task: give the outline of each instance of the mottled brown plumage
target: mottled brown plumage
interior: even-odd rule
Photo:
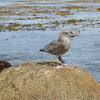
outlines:
[[[59,35],[59,39],[53,41],[49,44],[47,45],[42,49],[39,51],[45,51],[46,52],[57,56],[57,58],[68,51],[70,47],[70,39],[69,41],[68,36],[72,36],[66,31],[62,31]]]

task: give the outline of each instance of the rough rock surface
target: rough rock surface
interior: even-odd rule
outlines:
[[[1,60],[0,61],[0,72],[6,68],[11,67],[11,64],[5,61]]]
[[[62,69],[56,69],[56,61],[45,61],[43,62],[26,62],[17,66],[8,68],[2,71],[0,75],[0,100],[100,100],[100,84],[87,72],[74,66],[64,65]]]

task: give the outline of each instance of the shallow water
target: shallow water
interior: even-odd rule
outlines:
[[[50,31],[32,31],[8,32],[5,33],[5,32],[0,33],[0,43],[1,47],[0,52],[0,59],[3,60],[10,62],[14,66],[24,62],[27,61],[37,61],[52,60],[56,60],[56,57],[50,54],[45,53],[41,52],[38,51],[45,46],[45,45],[58,37],[58,35],[59,31],[52,31],[48,30]],[[63,58],[66,63],[67,64],[75,66],[79,66],[79,68],[81,68],[87,71],[92,74],[95,79],[99,81],[100,81],[100,44],[100,33],[98,29],[88,29],[90,30],[82,31],[79,36],[73,38],[69,38],[71,42],[71,46],[70,50],[67,53],[63,55]]]
[[[80,32],[79,36],[69,38],[71,42],[71,47],[69,51],[65,54],[64,53],[63,58],[67,65],[68,64],[74,66],[78,66],[78,67],[83,69],[91,74],[96,80],[100,81],[100,25],[96,24],[98,22],[99,24],[100,20],[100,14],[99,12],[94,10],[90,12],[82,12],[84,11],[78,12],[73,10],[71,11],[75,13],[72,15],[67,16],[67,18],[56,15],[51,15],[51,19],[42,19],[42,22],[41,19],[31,20],[21,20],[23,21],[17,20],[13,20],[15,21],[13,22],[20,23],[25,24],[25,23],[29,24],[34,23],[46,23],[50,21],[57,21],[61,22],[67,19],[67,20],[70,19],[88,19],[95,20],[91,23],[95,25],[93,27],[93,25],[85,27],[83,27],[83,24],[87,24],[91,22],[86,21],[88,22],[79,23],[78,27],[72,24],[68,25],[68,24],[63,27],[60,24],[55,30],[49,29],[49,28],[43,31],[41,30],[33,30],[27,31],[23,29],[24,30],[18,31],[10,31],[0,32],[0,60],[4,60],[10,62],[13,66],[17,65],[26,61],[37,61],[52,60],[56,60],[56,57],[53,55],[42,52],[39,52],[40,49],[53,40],[57,39],[60,31],[64,30],[68,30],[69,32],[72,28],[74,32],[75,31],[77,31],[73,29],[79,28],[81,32]],[[3,17],[10,17],[11,19],[6,21],[2,20],[1,22],[6,23],[12,22],[13,21],[12,19],[18,17],[19,16],[0,16]],[[21,16],[24,17],[29,17],[27,16]],[[86,5],[88,4],[84,4],[82,5]],[[51,3],[49,6],[52,5]],[[40,14],[43,16],[45,15]],[[42,5],[41,5],[39,6],[44,6]],[[60,5],[59,3],[58,6]]]

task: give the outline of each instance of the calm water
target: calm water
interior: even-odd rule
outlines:
[[[60,27],[56,30],[52,30],[48,29],[44,31],[24,31],[26,30],[20,31],[13,31],[7,32],[9,31],[4,32],[0,32],[0,60],[4,60],[10,62],[13,66],[17,65],[26,61],[37,61],[52,60],[56,60],[56,57],[53,55],[41,52],[39,52],[40,49],[53,40],[57,39],[60,31],[62,31],[62,29],[65,29],[69,31],[73,25],[69,25],[71,26]],[[73,37],[73,38],[71,37],[69,38],[71,42],[71,47],[69,51],[65,54],[64,53],[63,58],[67,65],[68,64],[74,66],[78,66],[78,67],[83,69],[91,74],[96,80],[100,81],[100,26],[98,27],[93,27],[95,28],[88,27],[83,30],[82,28],[79,36]],[[76,14],[72,16],[68,17],[68,19],[73,18],[79,19],[81,18],[85,19],[87,18],[98,19],[98,17],[100,21],[100,13],[98,12],[93,12],[95,11],[91,12],[87,15],[85,12]],[[28,21],[24,21],[24,23],[31,23],[31,20],[30,22]],[[62,19],[58,17],[58,21]],[[94,15],[95,13],[95,17]]]

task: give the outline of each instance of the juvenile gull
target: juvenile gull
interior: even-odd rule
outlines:
[[[81,32],[80,31],[74,32],[70,31],[70,32],[72,35],[73,36],[79,36],[77,35]]]
[[[69,49],[70,47],[70,39],[69,41],[68,36],[72,36],[66,31],[62,31],[61,33],[60,31],[59,38],[59,39],[53,41],[49,44],[47,45],[42,49],[39,51],[43,51],[57,56],[57,63],[58,61],[58,57],[61,56],[61,63],[62,61],[62,54],[66,53]],[[58,68],[62,68],[62,66],[58,66],[58,62],[57,64],[57,68],[56,66],[57,70]]]

